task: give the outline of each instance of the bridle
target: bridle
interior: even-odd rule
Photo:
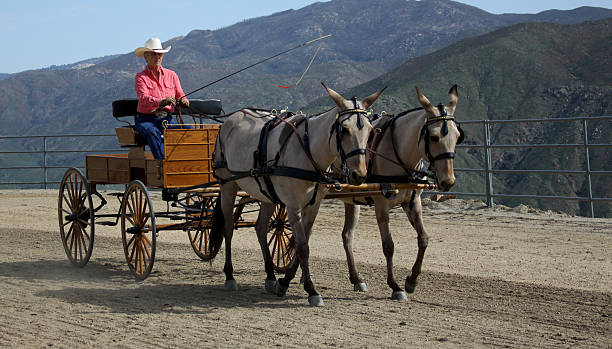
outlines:
[[[429,170],[431,170],[432,166],[435,161],[449,158],[454,160],[456,153],[454,152],[449,152],[441,153],[435,156],[431,155],[429,133],[429,126],[435,123],[442,121],[441,134],[444,138],[448,133],[448,121],[453,121],[455,124],[460,134],[457,140],[456,144],[462,143],[464,139],[464,133],[460,126],[460,124],[455,120],[454,115],[447,113],[444,105],[441,104],[437,106],[440,113],[440,116],[429,118],[427,120],[421,129],[418,143],[419,145],[422,138],[425,137],[425,153],[429,163]]]
[[[335,131],[337,149],[340,154],[342,165],[342,174],[347,180],[348,172],[348,167],[346,163],[348,159],[354,156],[366,155],[368,151],[364,148],[357,148],[347,153],[345,151],[342,145],[342,124],[356,114],[357,119],[356,121],[358,129],[361,130],[364,126],[364,117],[367,121],[367,110],[359,107],[356,97],[352,98],[354,108],[341,111],[337,114],[336,119],[330,131],[330,142],[333,134]],[[344,118],[341,118],[346,115],[349,115]]]

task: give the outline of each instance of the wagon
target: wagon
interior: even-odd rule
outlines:
[[[182,110],[181,115],[191,116],[194,122],[191,129],[167,129],[163,132],[165,156],[162,160],[154,159],[152,154],[145,152],[146,141],[135,131],[133,125],[128,118],[136,116],[137,99],[123,99],[112,102],[113,117],[127,125],[115,129],[120,146],[129,149],[128,153],[87,155],[86,160],[85,174],[77,168],[71,168],[66,171],[59,186],[58,211],[59,228],[63,247],[70,262],[75,266],[84,267],[92,255],[96,225],[120,226],[124,254],[130,270],[137,279],[146,279],[153,269],[158,234],[163,231],[177,230],[186,232],[194,252],[203,262],[212,259],[218,251],[209,251],[209,237],[215,203],[219,195],[219,188],[215,183],[212,173],[212,156],[215,140],[220,127],[219,123],[205,123],[206,120],[215,120],[222,114],[221,101],[213,99],[190,101],[190,107]],[[283,272],[288,268],[295,256],[292,228],[288,222],[284,206],[277,205],[268,227],[268,245],[276,271]],[[406,188],[416,189],[415,184],[399,184],[385,185],[370,183],[359,186],[331,185],[327,199],[378,195]],[[234,228],[255,227],[255,220],[244,219],[243,213],[254,212],[256,208],[244,209],[249,205],[257,206],[260,202],[239,191],[239,200],[234,204]],[[97,189],[104,185],[124,185],[124,191],[108,193],[120,202],[116,213],[102,213],[101,209],[109,203]],[[152,192],[161,190],[162,198],[167,204],[165,210],[155,210],[151,197]]]
[[[171,193],[169,189],[184,188],[213,181],[211,160],[215,140],[220,124],[203,124],[202,119],[212,119],[221,113],[221,102],[217,100],[192,100],[189,108],[183,110],[183,114],[192,116],[194,120],[193,129],[166,129],[163,134],[166,157],[162,160],[154,159],[152,154],[145,152],[145,140],[135,131],[131,122],[124,118],[136,116],[137,99],[125,99],[112,102],[113,115],[117,120],[125,122],[126,126],[115,128],[120,146],[130,149],[127,153],[115,154],[87,155],[85,173],[76,168],[70,168],[64,174],[59,188],[58,213],[60,234],[67,257],[73,265],[83,267],[89,262],[93,249],[96,225],[120,226],[124,252],[128,266],[136,278],[144,279],[151,273],[155,258],[158,234],[163,231],[174,230],[185,231],[196,255],[205,261],[211,259],[217,251],[210,253],[208,243],[209,228],[214,205],[218,197],[219,187],[215,186],[184,190],[179,194]],[[278,206],[270,226],[270,244],[275,254],[277,263],[281,268],[288,265],[293,257],[292,248],[290,241],[291,229],[286,220],[283,207]],[[117,213],[103,214],[100,210],[109,203],[97,189],[104,185],[125,185],[125,191],[109,193],[120,201]],[[240,200],[235,204],[235,227],[254,227],[255,221],[242,218],[246,205],[258,203],[244,193],[240,193]],[[165,210],[155,211],[150,192],[161,190],[162,199],[168,203]]]

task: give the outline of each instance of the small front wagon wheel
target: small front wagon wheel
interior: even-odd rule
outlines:
[[[152,204],[147,190],[142,182],[136,180],[129,184],[124,194],[121,205],[121,228],[124,251],[129,268],[137,279],[143,280],[149,275],[153,267],[155,257],[157,228],[156,229],[155,218]]]
[[[291,226],[288,222],[286,210],[285,206],[276,204],[275,208],[268,227],[268,246],[274,267],[277,272],[286,272],[295,257],[295,242],[293,234],[293,230]]]
[[[71,168],[66,171],[61,182],[59,190],[58,207],[58,216],[60,233],[63,245],[68,258],[73,265],[80,267],[86,266],[91,256],[94,242],[94,216],[92,200],[89,183],[80,170],[76,168]]]

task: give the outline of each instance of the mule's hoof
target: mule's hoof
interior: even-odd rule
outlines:
[[[274,284],[274,292],[277,296],[282,297],[285,295],[288,288],[283,287],[278,281],[277,279]]]
[[[234,280],[227,280],[225,283],[224,287],[226,291],[236,291],[238,290],[238,286],[236,281]]]
[[[277,281],[276,280],[272,280],[266,279],[265,282],[265,288],[266,292],[274,294],[276,294],[276,285]]]
[[[405,283],[405,288],[407,292],[411,294],[414,293],[415,289],[417,284],[415,280],[415,282],[409,282],[408,279]]]
[[[319,295],[312,295],[314,296],[309,296],[308,299],[310,306],[313,306],[320,307],[324,306],[323,298]]]
[[[368,292],[368,289],[366,283],[362,282],[360,283],[354,284],[354,290],[360,292]]]
[[[392,298],[393,300],[404,301],[408,299],[408,298],[406,294],[404,291],[396,291],[392,293]]]

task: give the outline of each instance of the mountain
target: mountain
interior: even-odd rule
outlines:
[[[80,61],[75,63],[60,65],[52,65],[48,67],[39,69],[40,71],[51,70],[55,70],[78,69],[82,69],[87,68],[106,61],[114,59],[120,56],[118,53],[114,55],[109,55],[101,57],[92,58]]]
[[[186,92],[298,44],[329,33],[331,38],[282,56],[243,72],[192,96],[221,98],[227,112],[246,106],[273,108],[288,106],[294,110],[319,111],[332,105],[320,84],[321,80],[346,96],[364,96],[387,85],[388,89],[375,106],[376,110],[395,112],[416,106],[414,85],[419,85],[432,101],[444,103],[449,86],[458,82],[460,98],[457,114],[460,120],[609,115],[612,101],[609,63],[611,55],[610,20],[584,21],[612,17],[612,10],[584,7],[569,11],[548,11],[531,15],[506,14],[496,15],[456,2],[441,0],[419,1],[389,0],[383,1],[335,0],[245,21],[215,31],[197,30],[164,43],[174,47],[164,58],[164,65],[178,72]],[[133,76],[143,68],[143,60],[130,53],[100,62],[88,68],[22,72],[0,81],[0,120],[5,125],[0,134],[110,133],[117,123],[111,116],[111,102],[116,99],[136,97],[133,88]],[[514,193],[520,185],[524,192],[547,195],[556,194],[585,196],[586,184],[580,176],[549,176],[548,180],[537,176],[496,175],[495,192]],[[558,153],[540,149],[494,150],[494,167],[500,169],[531,168],[580,169],[576,154],[580,149]],[[535,124],[519,129],[503,126],[493,127],[495,143],[504,144],[519,138],[522,142],[556,143],[559,138],[580,143],[581,132],[578,125]],[[483,192],[483,178],[462,172],[458,174],[457,190]],[[456,167],[482,168],[482,152],[460,150]],[[574,202],[532,202],[537,206],[584,214],[587,208]],[[602,123],[589,123],[590,142],[608,143],[612,137]],[[320,43],[321,49],[308,73],[298,86],[280,90],[276,85],[290,85],[301,75]],[[592,164],[611,164],[608,152],[598,150],[591,153]],[[594,190],[603,196],[612,197],[608,183],[600,178],[593,183]],[[482,133],[478,127],[465,125],[469,143],[482,139]],[[610,205],[601,205],[597,215],[612,216]],[[97,144],[98,148],[115,148],[115,139],[109,139],[107,143]],[[76,141],[68,148],[76,149],[89,145]],[[495,199],[510,204],[516,201]]]
[[[461,3],[443,0],[417,1],[393,0],[378,1],[356,0],[335,0],[245,21],[215,31],[197,30],[164,43],[174,47],[165,57],[164,65],[178,72],[185,92],[190,91],[268,56],[325,34],[333,34],[331,38],[321,42],[322,48],[305,78],[297,87],[282,90],[276,85],[288,85],[296,81],[314,54],[317,44],[308,46],[241,73],[192,96],[221,98],[227,112],[246,106],[273,108],[285,106],[297,109],[325,93],[318,82],[325,80],[333,89],[342,90],[368,81],[411,58],[432,52],[463,38],[476,36],[511,24],[526,21],[572,22],[612,16],[612,11],[605,9],[581,8],[570,11],[555,11],[532,15],[495,15]],[[111,102],[116,99],[134,97],[133,76],[143,68],[143,60],[130,53],[81,69],[68,69],[24,72],[0,81],[0,121],[9,126],[2,129],[0,134],[30,134],[108,132],[116,123],[110,116]]]
[[[345,91],[345,95],[365,96],[381,86],[389,86],[376,105],[377,110],[399,111],[418,106],[414,86],[418,85],[434,103],[446,101],[448,88],[458,82],[460,97],[456,113],[458,120],[554,118],[612,115],[612,71],[609,66],[612,55],[612,18],[572,25],[541,23],[518,24],[481,36],[462,40],[436,52],[413,59],[374,80]],[[493,168],[500,169],[585,170],[584,148],[558,149],[525,148],[513,149],[497,149],[493,151]],[[577,196],[588,196],[588,184],[583,175],[542,175],[496,174],[494,184],[496,193]],[[567,143],[582,144],[584,135],[581,124],[574,122],[552,123],[538,122],[519,126],[512,124],[495,125],[492,130],[494,144],[532,143],[551,144]],[[531,204],[538,207],[586,215],[590,214],[586,203],[548,200],[529,200]],[[609,121],[589,121],[587,130],[590,143],[612,143],[612,133]],[[484,178],[463,171],[459,176],[455,190],[462,192],[484,192]],[[591,170],[609,170],[612,159],[609,149],[595,148],[590,151]],[[482,151],[471,150],[470,152],[461,151],[456,160],[456,167],[484,168]],[[609,177],[593,175],[593,191],[600,197],[612,197]],[[468,133],[467,141],[482,144],[482,125],[463,126]],[[612,205],[602,203],[595,206],[596,216],[612,216]],[[320,110],[329,103],[323,97],[304,110]],[[495,199],[499,202],[515,206],[520,201],[515,199]]]

